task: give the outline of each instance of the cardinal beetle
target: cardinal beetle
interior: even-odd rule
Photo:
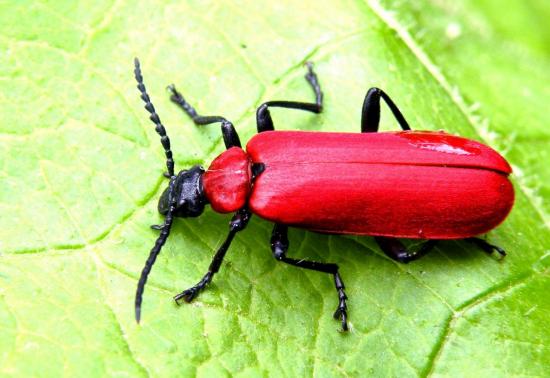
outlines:
[[[249,142],[244,150],[232,122],[220,116],[201,116],[171,84],[168,88],[172,99],[198,126],[219,122],[227,150],[217,157],[206,171],[198,165],[175,174],[170,141],[145,88],[139,62],[136,57],[134,71],[141,97],[164,147],[169,184],[160,197],[157,210],[165,217],[163,225],[153,226],[160,234],[144,266],[138,284],[135,301],[135,317],[139,324],[143,291],[150,270],[169,235],[174,217],[198,217],[208,203],[218,213],[236,212],[229,224],[228,236],[215,254],[207,272],[197,284],[175,296],[176,304],[181,300],[190,302],[207,286],[218,271],[235,234],[246,227],[252,214],[273,222],[271,248],[274,259],[294,266],[332,274],[339,301],[333,318],[340,319],[343,330],[348,330],[345,286],[336,264],[294,259],[287,256],[289,245],[287,234],[289,226],[325,233],[374,236],[377,243],[387,256],[399,262],[406,263],[425,255],[440,239],[466,239],[489,253],[496,251],[504,256],[504,250],[474,236],[486,233],[502,222],[510,211],[514,201],[514,189],[508,178],[511,168],[505,159],[491,148],[478,142],[442,132],[412,131],[399,109],[385,92],[378,88],[372,88],[367,92],[362,108],[361,133],[275,131],[269,108],[277,107],[321,113],[323,106],[323,95],[312,64],[308,63],[305,77],[315,94],[315,103],[288,101],[268,101],[256,110],[257,134]],[[393,132],[378,132],[380,116],[380,98],[385,101],[403,131]],[[409,251],[398,238],[428,240],[416,251]]]

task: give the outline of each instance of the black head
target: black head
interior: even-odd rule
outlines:
[[[207,201],[202,183],[202,176],[205,170],[200,166],[195,164],[191,169],[180,171],[175,179],[174,193],[174,197],[176,201],[175,208],[173,215],[176,217],[196,217],[202,214]],[[164,191],[159,200],[158,207],[158,211],[163,215],[167,214],[170,206],[169,201],[169,187]]]

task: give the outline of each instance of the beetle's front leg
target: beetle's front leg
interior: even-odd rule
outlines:
[[[342,324],[342,328],[344,331],[348,331],[347,318],[347,305],[346,303],[347,297],[344,290],[345,286],[339,274],[339,268],[337,264],[329,263],[322,263],[300,259],[300,260],[285,257],[289,246],[288,233],[288,227],[284,225],[276,224],[273,230],[271,240],[271,247],[273,255],[277,260],[297,267],[333,274],[336,289],[338,294],[339,301],[338,306],[333,316],[336,319],[340,319]]]
[[[226,239],[214,256],[209,267],[208,271],[197,284],[190,288],[183,291],[174,297],[175,301],[179,304],[179,302],[182,298],[185,302],[191,302],[211,281],[214,274],[218,272],[228,249],[236,233],[242,230],[246,227],[251,216],[250,211],[246,208],[244,208],[235,213],[230,223],[230,230]]]
[[[221,128],[222,134],[226,148],[228,149],[232,147],[241,147],[240,139],[232,123],[223,117],[219,116],[203,116],[198,114],[194,107],[189,104],[182,95],[175,87],[174,84],[170,84],[167,89],[171,92],[171,101],[178,105],[193,121],[198,126],[206,125],[219,122],[221,123]]]

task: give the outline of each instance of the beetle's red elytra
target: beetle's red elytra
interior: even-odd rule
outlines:
[[[496,251],[505,257],[504,250],[476,237],[493,229],[507,217],[514,203],[514,190],[509,178],[511,167],[499,153],[482,143],[443,132],[412,131],[401,112],[386,93],[378,88],[370,88],[363,103],[360,133],[275,131],[269,108],[278,107],[321,113],[323,96],[311,63],[307,63],[306,79],[315,93],[315,103],[287,101],[269,101],[259,107],[256,114],[258,134],[252,137],[244,150],[232,123],[221,116],[200,116],[173,85],[169,86],[172,101],[188,114],[197,126],[221,122],[222,134],[227,150],[217,157],[206,171],[198,165],[175,174],[170,141],[145,88],[139,62],[135,59],[135,75],[142,99],[164,147],[169,185],[160,198],[158,208],[165,219],[163,225],[151,226],[161,232],[147,260],[138,283],[135,304],[136,321],[140,321],[143,290],[152,266],[169,235],[174,217],[195,217],[200,215],[208,203],[218,213],[235,212],[230,224],[228,236],[214,256],[207,272],[197,284],[175,296],[176,301],[191,301],[211,282],[213,275],[217,272],[236,233],[244,229],[253,214],[275,223],[270,243],[273,256],[279,261],[298,267],[332,274],[339,300],[333,317],[341,321],[342,330],[348,330],[347,297],[337,264],[289,258],[286,254],[289,247],[288,227],[296,227],[324,233],[371,235],[388,257],[405,264],[424,255],[441,239],[463,239],[490,253]],[[396,132],[378,132],[380,116],[380,98],[385,101],[403,130]],[[398,238],[427,240],[417,251],[409,251]]]
[[[273,222],[322,232],[419,239],[456,239],[472,237],[487,232],[502,222],[511,209],[514,198],[513,188],[507,177],[511,168],[500,155],[490,148],[477,142],[443,133],[409,131],[361,134],[284,131],[270,131],[253,136],[246,147],[252,163],[264,163],[265,170],[256,180],[248,202],[251,212]]]

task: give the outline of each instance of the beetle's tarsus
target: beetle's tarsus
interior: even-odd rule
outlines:
[[[486,252],[486,253],[491,254],[495,251],[501,255],[503,257],[507,256],[505,250],[495,245],[489,243],[483,239],[477,238],[473,237],[475,238],[467,238],[466,241],[468,241],[476,245],[481,249]]]
[[[345,304],[344,305],[343,309],[339,306],[333,315],[334,319],[339,320],[341,320],[342,328],[343,331],[348,331],[349,329],[347,322],[347,312]]]
[[[256,113],[257,130],[259,133],[274,130],[273,120],[272,119],[269,111],[269,107],[276,107],[301,110],[316,113],[321,113],[323,109],[323,94],[317,76],[313,70],[313,64],[310,62],[306,62],[306,64],[308,71],[305,76],[306,80],[313,90],[315,97],[315,103],[308,102],[286,101],[269,101],[262,104],[257,108]]]
[[[345,286],[339,274],[338,269],[334,274],[334,280],[336,289],[338,293],[339,303],[337,309],[333,315],[335,319],[340,319],[342,323],[342,327],[343,331],[348,331],[347,320],[347,305],[346,301],[348,298],[344,290]]]
[[[195,299],[199,292],[200,291],[194,288],[190,288],[185,290],[181,293],[173,297],[176,303],[176,304],[180,305],[180,300],[184,299],[183,300],[188,303],[192,302],[194,298]]]
[[[183,291],[179,294],[173,297],[178,305],[180,304],[179,301],[183,299],[185,302],[189,303],[193,301],[198,295],[211,281],[214,272],[208,271],[203,277],[196,285],[190,288]]]
[[[151,229],[159,231],[162,231],[164,227],[164,224],[158,225],[154,224],[150,226]]]
[[[349,330],[349,328],[347,322],[347,313],[346,309],[344,309],[338,308],[335,312],[333,316],[335,320],[341,320],[342,330],[344,332]]]
[[[316,74],[313,70],[313,62],[306,62],[306,67],[307,65],[308,71],[305,76],[306,80],[311,86],[315,94],[316,100],[317,109],[316,113],[321,113],[323,109],[323,95],[320,86],[318,78]]]
[[[166,89],[171,93],[170,100],[181,108],[193,121],[198,126],[202,126],[214,123],[221,123],[222,136],[227,149],[234,147],[241,147],[240,139],[233,124],[222,116],[201,116],[192,105],[188,103],[180,92],[176,88],[174,84],[170,84]]]
[[[170,100],[175,103],[179,105],[192,119],[196,116],[197,116],[196,112],[193,107],[189,104],[187,102],[180,92],[177,90],[174,84],[169,84],[166,88],[171,94],[170,96]]]

